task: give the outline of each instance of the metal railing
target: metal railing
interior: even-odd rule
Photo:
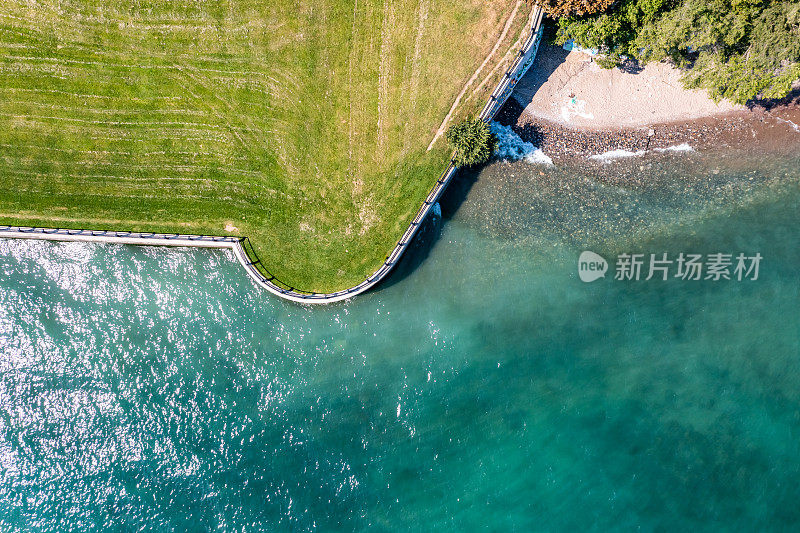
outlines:
[[[32,238],[39,237],[48,240],[57,240],[56,237],[64,237],[64,240],[80,240],[75,237],[84,237],[89,240],[114,242],[120,240],[151,240],[156,244],[166,244],[162,241],[186,241],[199,243],[235,243],[239,241],[240,237],[165,233],[124,231],[57,228],[47,228],[23,226],[0,225],[0,237],[18,237],[25,234]]]

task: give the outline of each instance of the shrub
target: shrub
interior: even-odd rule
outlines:
[[[471,117],[462,122],[449,127],[446,134],[447,141],[456,152],[454,159],[454,164],[459,167],[476,165],[484,163],[489,160],[494,150],[496,140],[490,129],[488,124],[479,118]]]

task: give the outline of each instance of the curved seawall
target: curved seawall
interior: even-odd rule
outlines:
[[[299,303],[330,303],[345,300],[366,291],[386,277],[400,259],[422,223],[449,183],[457,169],[451,160],[450,164],[438,179],[407,229],[391,253],[387,255],[381,267],[356,286],[332,293],[317,293],[300,290],[282,282],[273,276],[264,274],[258,267],[261,263],[246,237],[216,236],[74,229],[38,228],[14,226],[0,226],[0,237],[64,241],[100,242],[135,245],[150,245],[188,247],[230,248],[252,280],[258,285],[279,297]],[[479,116],[484,121],[490,121],[504,104],[519,80],[525,73],[534,60],[542,34],[541,24],[543,13],[537,4],[531,14],[531,30],[523,46],[490,97]]]

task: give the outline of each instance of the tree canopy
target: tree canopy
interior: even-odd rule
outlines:
[[[755,98],[781,98],[791,91],[792,83],[800,78],[800,2],[783,0],[622,0],[605,13],[587,16],[575,15],[559,18],[556,42],[560,44],[572,39],[581,46],[598,49],[607,55],[606,66],[613,66],[627,56],[643,62],[669,60],[685,70],[684,81],[689,88],[705,88],[714,99],[727,98],[740,104]]]
[[[494,149],[496,141],[494,136],[491,132],[488,124],[479,118],[472,117],[465,120],[448,128],[446,135],[449,144],[456,150],[455,159],[455,165],[459,167],[476,165],[488,161]]]
[[[608,8],[612,4],[614,0],[539,0],[539,4],[546,13],[552,17],[558,17],[572,15],[587,15],[601,12]]]

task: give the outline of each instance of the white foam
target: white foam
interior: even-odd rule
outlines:
[[[495,156],[501,159],[515,160],[513,161],[522,160],[531,164],[536,164],[553,165],[552,159],[548,156],[540,149],[531,143],[522,140],[513,130],[510,126],[504,126],[494,121],[490,123],[490,129],[497,139],[497,145],[495,151]]]
[[[789,124],[792,129],[797,132],[800,132],[800,126],[792,121],[790,120],[781,118],[776,116],[777,117],[773,117],[778,121],[784,123]]]
[[[617,149],[594,155],[589,156],[589,159],[599,161],[605,164],[608,164],[618,159],[633,157],[637,157],[647,154],[648,150],[631,151],[622,149]],[[661,153],[670,152],[695,152],[695,149],[687,143],[681,143],[683,144],[674,145],[663,148],[656,148],[652,150],[655,152]]]
[[[589,159],[600,161],[604,163],[609,163],[617,159],[642,156],[646,153],[646,150],[641,150],[634,152],[621,149],[613,150],[602,153],[589,156]]]
[[[665,152],[695,152],[694,148],[687,143],[683,143],[678,145],[669,146],[665,148],[655,148],[654,151],[662,153]]]
[[[535,148],[533,151],[528,153],[523,159],[525,162],[533,164],[553,165],[552,159],[544,153],[541,149]]]

